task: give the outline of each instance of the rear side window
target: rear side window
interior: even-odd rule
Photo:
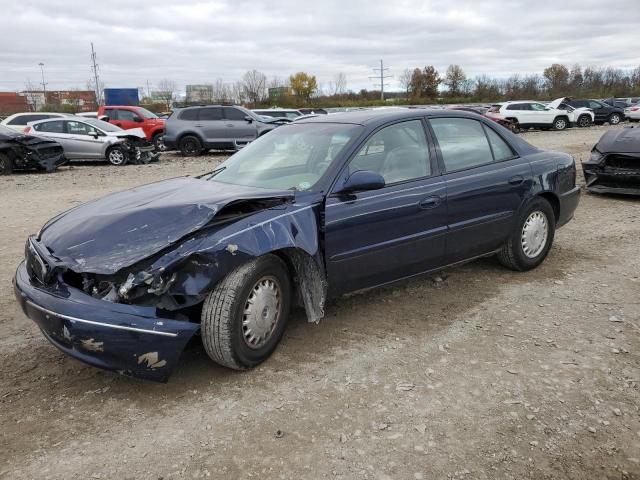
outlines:
[[[454,118],[438,118],[429,120],[439,145],[446,171],[449,172],[471,168],[493,162],[493,155],[483,128],[480,122],[472,119]]]
[[[29,115],[20,115],[11,120],[8,124],[11,125],[25,125],[30,122],[47,119],[57,117],[53,115],[31,114]]]
[[[211,108],[201,108],[199,116],[199,120],[207,121],[222,120],[222,109],[218,107]]]
[[[225,117],[227,120],[238,121],[244,121],[245,117],[247,116],[245,113],[238,109],[231,107],[225,107],[224,109],[224,113]]]
[[[494,160],[499,161],[510,159],[515,157],[514,153],[510,146],[495,132],[491,128],[484,125],[484,128],[490,143],[493,152]]]
[[[39,132],[60,133],[64,133],[64,122],[61,120],[56,120],[34,125],[34,129]]]
[[[180,115],[180,120],[191,121],[197,121],[198,117],[199,109],[189,109],[182,111]]]
[[[118,119],[118,110],[116,109],[105,109],[104,111],[104,115],[108,116],[110,120],[114,120]]]
[[[506,110],[527,110],[527,104],[511,104],[507,106]]]

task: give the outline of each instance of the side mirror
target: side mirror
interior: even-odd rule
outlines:
[[[250,116],[248,115],[243,118],[249,123],[252,123],[253,122],[253,118]]]
[[[99,136],[99,133],[95,130],[93,130],[89,132],[89,135],[95,138],[96,140]]]
[[[381,175],[375,172],[366,170],[360,170],[351,174],[342,187],[335,193],[349,193],[359,191],[365,191],[381,189],[385,186],[385,180]]]
[[[134,117],[133,121],[137,123],[142,123],[144,120],[141,118],[137,116],[135,117]]]

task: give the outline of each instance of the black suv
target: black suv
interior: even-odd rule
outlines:
[[[574,99],[564,102],[575,108],[585,107],[593,110],[595,116],[594,123],[597,124],[602,124],[606,122],[610,123],[611,125],[615,125],[621,122],[625,118],[624,111],[622,108],[615,107],[597,100],[589,99]]]
[[[175,109],[165,122],[164,146],[168,149],[178,149],[185,155],[190,156],[197,155],[209,149],[236,150],[276,127],[277,125],[245,108],[238,106],[210,105],[206,106],[198,106]]]

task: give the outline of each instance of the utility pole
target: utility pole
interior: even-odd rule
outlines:
[[[42,84],[43,90],[43,95],[44,101],[43,106],[47,104],[46,90],[46,86],[44,74],[44,63],[40,61],[39,65],[41,69],[42,79],[41,86]]]
[[[99,79],[98,70],[98,65],[96,62],[96,54],[94,48],[93,42],[91,42],[91,52],[92,70],[94,78],[95,85],[95,89],[97,105],[100,106],[102,102],[101,101],[101,95]]]
[[[381,58],[380,63],[380,68],[373,68],[374,72],[380,72],[376,76],[368,77],[371,79],[375,79],[380,81],[381,100],[384,100],[384,87],[389,85],[385,83],[385,79],[392,78],[392,75],[385,75],[385,72],[389,71],[389,68],[384,67],[383,61]]]

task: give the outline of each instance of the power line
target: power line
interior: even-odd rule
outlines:
[[[96,62],[96,54],[94,48],[93,42],[91,42],[91,53],[92,69],[94,77],[95,85],[95,89],[97,105],[100,106],[102,102],[101,101],[101,91],[100,87],[98,69],[98,65]]]
[[[385,79],[394,77],[391,75],[385,75],[385,72],[390,70],[384,66],[382,58],[380,61],[380,68],[373,68],[374,73],[379,71],[379,75],[368,77],[371,79],[375,79],[380,81],[381,100],[384,100],[384,87],[390,85],[387,83],[385,83]]]

